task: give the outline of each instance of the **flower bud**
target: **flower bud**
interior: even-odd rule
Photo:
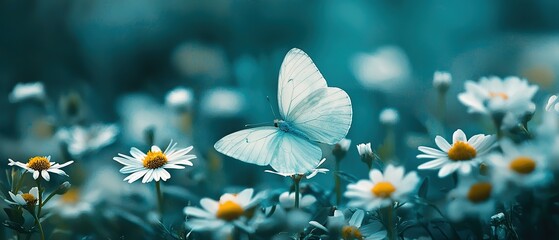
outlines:
[[[70,189],[71,185],[68,181],[63,182],[60,186],[59,184],[59,186],[55,191],[57,195],[62,195],[64,194]]]
[[[435,89],[442,93],[446,93],[446,92],[450,86],[450,85],[452,81],[452,75],[449,73],[448,72],[436,71],[434,74],[433,81],[433,85]]]
[[[351,144],[351,140],[349,139],[343,138],[341,141],[336,144],[335,145],[333,150],[332,151],[333,154],[336,158],[336,160],[341,160],[346,154]]]

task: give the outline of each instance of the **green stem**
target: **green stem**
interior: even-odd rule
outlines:
[[[438,91],[438,102],[437,113],[439,120],[443,126],[446,118],[446,91]]]
[[[41,185],[41,180],[39,177],[36,181],[38,189],[38,207],[37,214],[33,217],[35,217],[36,224],[38,225],[40,232],[41,236],[41,240],[43,240],[45,239],[43,230],[42,225],[39,219],[40,219],[42,207],[43,206],[42,197],[43,191]]]
[[[391,204],[391,205],[385,208],[386,223],[387,233],[387,238],[390,240],[395,240],[396,238],[395,234],[394,233],[395,228],[393,218],[393,204]]]
[[[339,174],[338,174],[340,170],[340,160],[342,159],[336,159],[335,168],[335,172],[334,177],[335,183],[336,201],[336,205],[339,206],[340,206],[342,194],[341,189],[341,180]]]
[[[41,240],[45,240],[44,233],[41,222],[40,221],[38,217],[36,216],[38,215],[34,215],[35,220],[37,225],[38,225],[41,236]]]
[[[163,198],[161,190],[160,181],[155,181],[156,190],[157,194],[158,205],[158,209],[160,216],[161,219],[163,215]]]
[[[299,208],[300,192],[300,182],[303,176],[304,175],[294,175],[292,178],[294,183],[295,197],[295,201],[294,206],[297,210]]]

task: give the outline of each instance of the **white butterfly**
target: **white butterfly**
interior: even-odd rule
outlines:
[[[318,143],[335,144],[345,137],[349,130],[352,120],[352,112],[351,101],[346,92],[341,89],[333,87],[328,87],[325,80],[309,56],[300,49],[293,48],[286,54],[279,73],[278,96],[279,109],[282,119],[274,119],[274,126],[257,127],[235,132],[224,137],[213,145],[216,150],[226,155],[250,163],[260,165],[269,165],[277,172],[283,174],[304,174],[315,168],[322,157],[322,153]]]

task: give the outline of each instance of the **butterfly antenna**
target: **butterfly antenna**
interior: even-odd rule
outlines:
[[[269,104],[271,111],[274,116],[274,119],[278,119],[276,114],[275,113],[271,103],[270,100],[269,96],[266,96],[266,98]]]
[[[245,127],[251,127],[264,126],[272,124],[269,122],[261,122],[263,123],[249,124],[245,124]]]

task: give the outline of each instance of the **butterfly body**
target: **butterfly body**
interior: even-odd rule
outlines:
[[[318,143],[335,144],[345,137],[351,125],[352,117],[351,101],[346,92],[341,89],[327,86],[326,82],[308,55],[301,50],[294,48],[288,52],[281,66],[278,84],[278,100],[281,119],[274,120],[274,126],[260,127],[242,130],[225,136],[214,145],[215,149],[224,154],[243,161],[259,165],[269,165],[279,173],[292,174],[303,174],[315,168],[322,157],[322,153]]]

